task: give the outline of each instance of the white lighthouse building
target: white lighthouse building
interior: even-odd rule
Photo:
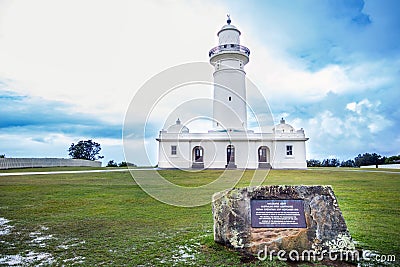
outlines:
[[[231,25],[231,21],[228,15],[227,24],[218,32],[219,44],[209,51],[210,64],[214,66],[213,121],[213,128],[206,133],[191,133],[187,127],[178,119],[174,125],[160,131],[157,141],[159,141],[158,168],[170,168],[223,169],[227,168],[232,169],[236,168],[251,169],[263,168],[290,169],[303,169],[307,168],[305,142],[309,139],[305,137],[304,129],[296,130],[282,118],[279,124],[274,127],[268,132],[257,133],[247,129],[246,75],[244,68],[249,61],[250,51],[247,47],[240,45],[240,37],[241,33],[235,26]]]

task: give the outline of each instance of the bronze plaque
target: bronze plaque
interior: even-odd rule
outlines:
[[[251,203],[251,226],[254,228],[306,228],[306,224],[304,212],[304,201],[296,199],[274,200],[264,200],[252,199],[250,205]]]

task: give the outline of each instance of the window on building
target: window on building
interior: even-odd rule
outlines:
[[[287,145],[286,148],[286,155],[288,156],[292,156],[293,154],[293,146],[291,145]]]
[[[230,101],[232,100],[230,95],[228,98],[229,102]]]
[[[177,153],[177,146],[176,145],[172,145],[171,148],[171,155],[176,155]]]

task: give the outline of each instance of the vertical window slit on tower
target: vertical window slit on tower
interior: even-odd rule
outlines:
[[[228,98],[229,102],[230,101],[232,100],[230,95]]]

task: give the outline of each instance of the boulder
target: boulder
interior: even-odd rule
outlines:
[[[330,186],[280,186],[266,186],[239,188],[231,189],[214,194],[212,204],[214,223],[214,240],[219,243],[238,250],[246,254],[257,255],[266,250],[275,254],[281,250],[288,252],[294,250],[300,255],[305,251],[324,252],[336,252],[346,250],[354,250],[354,245],[333,191]],[[291,200],[295,200],[299,208],[288,206]],[[264,200],[266,204],[262,206]]]

